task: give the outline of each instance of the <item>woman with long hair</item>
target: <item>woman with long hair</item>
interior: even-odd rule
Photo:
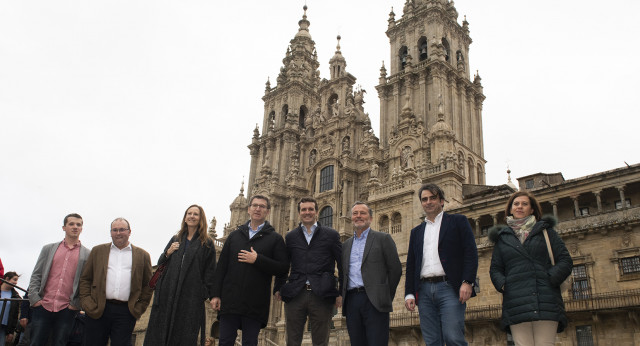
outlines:
[[[526,191],[520,191],[513,194],[508,201],[505,210],[507,226],[495,226],[489,232],[489,239],[495,244],[491,261],[490,274],[493,285],[503,296],[501,328],[510,332],[516,345],[520,346],[529,345],[533,346],[554,345],[556,333],[563,331],[567,324],[567,320],[561,294],[560,285],[571,274],[573,263],[565,244],[553,228],[557,222],[554,217],[542,216],[540,205],[533,195]],[[548,237],[555,264],[552,264],[547,244]]]
[[[200,345],[204,345],[206,333],[205,324],[205,301],[212,298],[213,275],[215,270],[216,256],[213,240],[207,235],[207,222],[203,208],[197,205],[191,205],[185,212],[179,233],[171,238],[159,260],[158,265],[166,264],[166,268],[156,285],[152,308],[145,338],[144,345],[153,346],[164,345],[169,346],[186,345],[191,346],[197,344],[199,331],[201,335]]]

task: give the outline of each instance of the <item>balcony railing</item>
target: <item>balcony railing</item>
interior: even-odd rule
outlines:
[[[568,312],[574,312],[593,311],[610,310],[631,307],[640,307],[640,289],[635,289],[631,290],[615,291],[614,292],[595,294],[591,294],[587,299],[564,299],[565,309]]]
[[[392,328],[412,326],[418,325],[420,324],[419,320],[419,316],[418,312],[405,312],[401,313],[390,313],[390,327]]]
[[[632,308],[636,308],[640,307],[640,289],[633,289],[606,293],[592,294],[588,299],[576,299],[564,298],[565,309],[567,313],[586,312]],[[502,308],[501,304],[470,307],[466,309],[465,320],[467,322],[497,321],[501,318]],[[401,313],[392,313],[390,317],[390,324],[392,328],[399,327],[415,326],[419,325],[419,316],[417,312],[405,312]]]
[[[573,219],[560,221],[556,229],[562,233],[570,233],[587,229],[596,229],[605,228],[615,225],[620,225],[637,223],[640,219],[640,207],[634,207],[632,208],[610,210],[604,211],[598,214],[583,216]]]

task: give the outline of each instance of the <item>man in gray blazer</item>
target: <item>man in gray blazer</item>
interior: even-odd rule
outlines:
[[[388,345],[389,333],[389,313],[393,310],[392,304],[402,272],[402,268],[397,251],[395,242],[389,234],[374,231],[370,229],[372,217],[372,210],[364,202],[355,202],[352,208],[351,220],[354,226],[354,236],[344,242],[342,256],[344,283],[342,291],[343,303],[342,313],[346,316],[347,327],[350,339],[351,345]]]
[[[81,216],[75,213],[67,215],[64,219],[62,229],[66,233],[63,241],[45,245],[42,249],[33,271],[28,290],[30,303],[33,311],[31,325],[32,330],[31,341],[32,346],[45,345],[51,333],[51,346],[62,346],[66,345],[74,324],[76,314],[81,306],[78,293],[78,286],[81,273],[90,251],[80,243],[79,237],[83,227],[83,221]]]

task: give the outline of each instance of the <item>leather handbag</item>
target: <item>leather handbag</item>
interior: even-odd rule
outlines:
[[[155,290],[157,283],[157,282],[161,277],[166,268],[166,266],[168,262],[166,262],[158,266],[158,267],[152,276],[148,284],[151,289]]]
[[[548,233],[546,229],[544,229],[543,232],[545,239],[548,252],[552,265],[555,265],[554,255],[553,254],[549,238]],[[568,290],[571,286],[571,275],[570,275],[561,283],[560,288],[561,292]]]

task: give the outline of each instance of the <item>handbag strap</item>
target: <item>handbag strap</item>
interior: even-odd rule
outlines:
[[[556,264],[555,263],[553,253],[551,247],[550,242],[546,228],[545,230],[544,228],[543,232],[545,239],[546,244],[548,252],[552,265],[552,266]]]

